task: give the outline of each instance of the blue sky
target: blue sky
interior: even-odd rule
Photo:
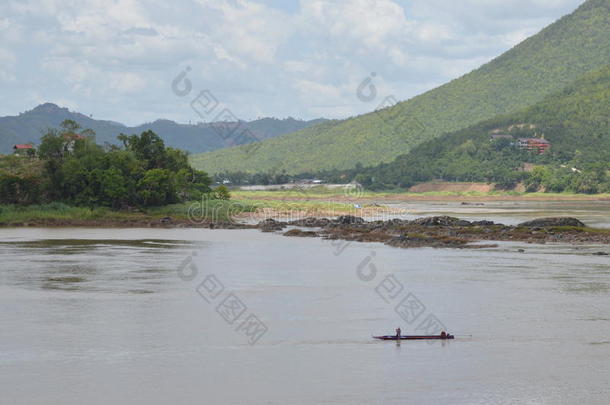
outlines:
[[[341,0],[177,0],[170,2],[157,0],[2,0],[0,8],[0,115],[15,115],[44,102],[52,102],[100,119],[110,119],[132,125],[163,118],[184,122],[210,121],[214,116],[198,116],[190,106],[191,101],[204,89],[238,118],[248,120],[263,116],[310,118],[343,118],[374,110],[376,101],[364,101],[356,96],[358,85],[374,71],[373,82],[380,96],[392,95],[400,100],[407,99],[462,75],[495,57],[581,4],[582,0]],[[172,82],[186,67],[192,90],[188,95],[178,96],[172,90]]]

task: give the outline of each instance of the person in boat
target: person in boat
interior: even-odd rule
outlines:
[[[446,339],[447,337],[447,333],[443,330],[440,335],[441,339]]]
[[[399,326],[396,330],[396,336],[399,340],[401,336],[401,329]]]

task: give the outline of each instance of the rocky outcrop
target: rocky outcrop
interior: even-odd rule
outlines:
[[[346,225],[363,224],[366,222],[363,218],[349,215],[344,215],[346,216],[342,216],[338,217],[335,221],[332,222],[342,225]]]
[[[360,217],[343,216],[335,219],[319,218],[307,218],[287,223],[269,219],[261,222],[256,226],[263,231],[270,232],[282,230],[287,226],[296,226],[306,228],[320,228],[315,230],[291,229],[283,234],[287,236],[306,237],[322,237],[326,239],[366,242],[378,242],[401,248],[423,247],[454,248],[486,248],[495,247],[495,244],[483,244],[482,241],[515,241],[544,244],[548,242],[569,243],[610,243],[610,230],[590,230],[580,221],[574,218],[544,218],[531,221],[515,226],[508,226],[484,220],[472,222],[449,216],[436,216],[416,219],[412,221],[400,219],[367,222]]]
[[[289,225],[293,226],[312,227],[324,227],[330,225],[332,221],[327,218],[321,218],[310,217],[306,218],[289,222]]]
[[[524,222],[517,226],[524,227],[530,227],[528,228],[536,227],[540,228],[547,227],[561,227],[563,226],[584,228],[586,225],[579,220],[575,218],[569,217],[552,217],[548,218],[542,218]]]
[[[496,225],[493,221],[485,220],[482,220],[478,221],[473,221],[471,224],[474,226],[491,226]],[[497,225],[501,225],[503,224],[499,224]]]
[[[274,219],[266,219],[266,220],[259,222],[258,227],[262,232],[271,232],[280,231],[284,229],[287,225],[287,224],[288,223],[275,221]]]
[[[472,224],[468,221],[453,217],[447,216],[436,216],[432,217],[419,218],[410,222],[412,225],[431,226],[469,226]]]
[[[391,246],[404,248],[415,247],[462,247],[468,243],[468,240],[462,238],[458,238],[445,235],[434,236],[421,234],[406,234],[392,239],[386,243]]]
[[[313,231],[305,231],[298,229],[292,229],[284,233],[284,236],[303,237],[317,237],[318,235],[319,234]]]

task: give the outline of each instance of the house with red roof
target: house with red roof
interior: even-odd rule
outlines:
[[[13,146],[14,154],[19,155],[23,154],[26,155],[33,155],[35,151],[33,145],[31,144],[16,144]]]
[[[541,154],[545,153],[551,148],[551,143],[543,138],[519,138],[517,142],[518,147],[522,149],[527,150],[534,153]]]

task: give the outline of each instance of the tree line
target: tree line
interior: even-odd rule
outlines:
[[[225,187],[211,190],[211,179],[205,172],[193,169],[189,164],[187,154],[180,150],[165,146],[163,140],[152,131],[146,131],[138,135],[118,135],[119,145],[100,146],[95,143],[93,131],[82,129],[75,121],[66,120],[56,129],[51,129],[42,137],[35,158],[11,156],[3,158],[4,164],[0,166],[0,204],[34,204],[58,201],[74,205],[95,206],[106,206],[116,208],[157,206],[198,199],[207,196],[225,199],[230,197]]]

